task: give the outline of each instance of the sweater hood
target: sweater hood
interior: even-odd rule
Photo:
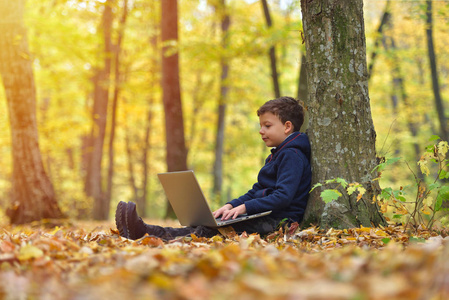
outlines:
[[[271,150],[272,154],[272,158],[270,159],[276,158],[277,155],[282,151],[290,148],[299,149],[306,157],[310,162],[310,155],[311,151],[310,144],[308,137],[305,133],[298,132],[294,132],[289,136],[277,147]]]

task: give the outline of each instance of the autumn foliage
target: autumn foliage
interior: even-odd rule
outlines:
[[[449,245],[446,233],[418,230],[415,236],[405,232],[403,227],[391,225],[383,228],[357,228],[346,230],[330,230],[325,232],[313,227],[301,231],[295,224],[288,228],[282,228],[267,237],[256,235],[237,235],[231,230],[221,230],[222,234],[211,238],[185,237],[166,243],[159,239],[147,235],[136,241],[121,238],[115,229],[110,229],[110,224],[103,223],[96,227],[66,224],[60,227],[46,228],[40,225],[6,228],[0,233],[0,297],[6,299],[143,299],[334,299],[445,299],[449,294],[447,279],[449,275]]]

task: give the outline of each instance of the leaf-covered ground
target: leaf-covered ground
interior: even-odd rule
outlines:
[[[293,227],[286,231],[281,230],[265,238],[255,235],[237,235],[229,230],[223,230],[222,235],[207,239],[191,236],[167,243],[149,236],[133,241],[121,238],[111,223],[98,224],[94,227],[78,223],[54,227],[36,224],[24,227],[4,227],[0,232],[0,299],[234,299],[449,299],[449,238],[435,232],[421,231],[415,236],[405,233],[401,226],[391,226],[384,228],[361,228],[322,232],[315,228],[300,230]]]

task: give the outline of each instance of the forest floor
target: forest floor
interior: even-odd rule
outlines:
[[[222,230],[222,234],[209,239],[192,236],[182,238],[166,243],[159,239],[147,236],[135,241],[121,238],[112,222],[99,223],[76,221],[56,224],[49,221],[25,226],[4,226],[0,231],[0,299],[233,299],[449,299],[449,237],[442,233],[419,230],[414,234],[404,231],[404,227],[391,225],[383,228],[357,228],[346,230],[331,230],[324,232],[312,227],[304,230],[293,227],[281,230],[263,238],[258,235],[237,235],[231,230]]]

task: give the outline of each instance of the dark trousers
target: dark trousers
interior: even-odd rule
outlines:
[[[146,224],[146,233],[152,236],[158,237],[164,240],[171,240],[177,237],[188,236],[194,234],[198,237],[204,237],[209,238],[219,234],[219,231],[215,228],[203,226],[187,227],[178,228],[155,226],[157,225],[150,225]],[[231,225],[238,235],[246,231],[248,234],[257,233],[263,236],[276,230],[282,219],[270,218],[272,217],[267,216],[257,218],[235,223]]]

